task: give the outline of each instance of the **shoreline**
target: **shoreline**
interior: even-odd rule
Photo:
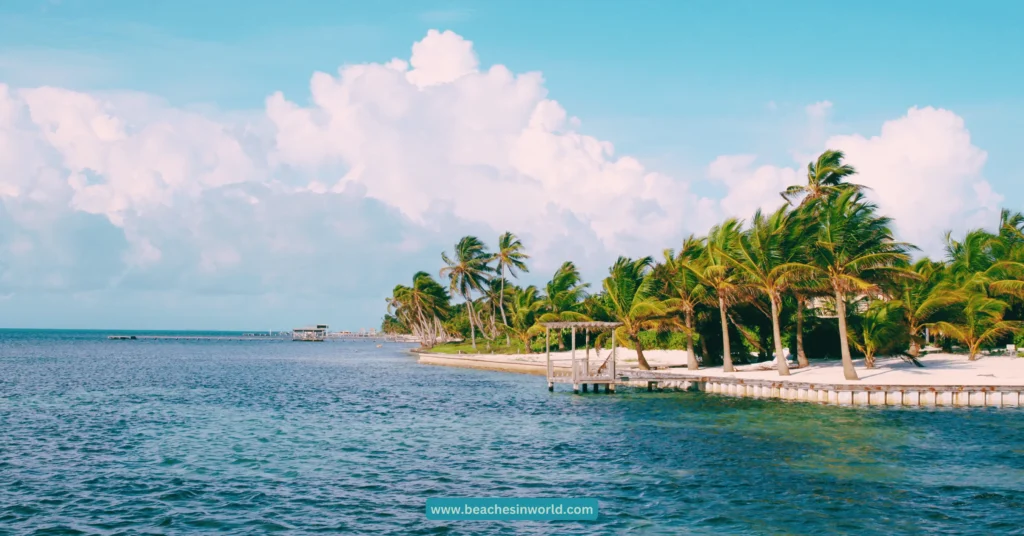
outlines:
[[[984,356],[972,362],[965,355],[945,354],[922,355],[919,359],[925,368],[918,367],[899,358],[877,358],[873,369],[864,368],[862,359],[854,361],[860,380],[845,380],[840,360],[814,361],[806,368],[793,368],[790,376],[779,376],[776,370],[763,368],[769,363],[739,366],[737,372],[725,373],[720,366],[689,370],[685,366],[685,351],[653,351],[644,353],[654,370],[642,371],[636,368],[635,352],[620,348],[616,366],[630,380],[619,384],[641,388],[701,391],[725,396],[778,399],[839,405],[936,406],[988,406],[1017,407],[1024,404],[1024,358],[1008,356]],[[436,354],[415,351],[421,364],[538,375],[546,375],[546,359],[544,354]],[[552,352],[552,358],[565,359],[569,352]],[[591,355],[591,364],[604,361]]]

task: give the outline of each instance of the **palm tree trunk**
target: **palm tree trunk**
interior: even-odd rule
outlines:
[[[467,309],[467,313],[469,321],[471,328],[471,336],[472,348],[476,350],[475,334],[474,311],[472,303],[467,293],[463,295],[466,301]]]
[[[874,368],[874,356],[873,352],[869,351],[865,353],[865,368],[870,369]]]
[[[845,302],[843,293],[838,290],[835,291],[836,306],[839,322],[839,329],[843,370],[845,379],[850,380],[860,380],[854,368],[849,346],[848,333]]]
[[[641,370],[650,370],[650,367],[644,356],[643,351],[643,347],[638,335],[633,337],[636,342],[637,357],[638,361],[638,365]]]
[[[917,334],[921,328],[911,328],[910,333],[910,345],[908,350],[908,354],[913,357],[917,357],[920,353],[920,345],[917,340],[918,335]]]
[[[803,340],[804,308],[805,309],[806,300],[801,296],[797,296],[797,305],[796,342],[798,364],[799,368],[810,366],[804,349]]]
[[[706,366],[709,364],[709,359],[710,359],[708,350],[707,345],[707,340],[703,333],[700,337],[700,343],[702,350],[702,355]]]
[[[774,343],[779,376],[789,376],[790,372],[787,360],[783,352],[779,319],[779,310],[778,301],[775,296],[770,296],[773,328]]]
[[[501,292],[499,296],[499,308],[500,308],[503,325],[507,327],[508,325],[506,314],[503,306],[504,290],[505,286],[504,273],[504,265],[502,265],[501,272]],[[506,344],[510,347],[510,335],[506,329]]]
[[[734,369],[731,356],[731,352],[728,328],[726,308],[724,298],[719,297],[720,315],[723,338],[723,372],[734,372]]]
[[[687,339],[687,368],[690,370],[696,370],[699,368],[699,364],[696,359],[693,342],[693,312],[688,309],[685,313],[685,321],[687,329],[686,337]]]

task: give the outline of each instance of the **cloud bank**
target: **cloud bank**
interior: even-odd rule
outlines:
[[[313,73],[308,101],[277,93],[269,95],[264,110],[231,113],[174,108],[155,96],[134,93],[92,94],[54,87],[14,88],[0,84],[0,287],[10,306],[0,319],[6,325],[41,325],[18,312],[21,305],[43,302],[68,311],[63,324],[98,327],[121,317],[82,317],[82,311],[104,307],[98,296],[131,293],[150,298],[121,305],[131,321],[161,309],[190,328],[188,310],[231,303],[234,316],[215,327],[250,327],[254,323],[320,321],[326,316],[349,327],[372,324],[383,310],[383,296],[417,269],[436,270],[440,253],[465,232],[491,240],[507,229],[520,234],[535,256],[535,272],[545,274],[569,258],[597,277],[617,254],[655,254],[690,232],[701,233],[723,215],[749,216],[753,209],[777,207],[783,187],[803,180],[803,168],[760,164],[754,155],[722,155],[709,165],[706,177],[672,177],[647,168],[633,156],[617,155],[612,144],[580,132],[580,122],[549,96],[540,73],[514,73],[500,64],[483,69],[471,42],[454,33],[431,31],[413,46],[409,59],[344,66],[335,73]],[[905,116],[886,123],[877,136],[834,136],[825,145],[845,150],[883,209],[897,218],[902,236],[932,249],[944,228],[991,220],[1000,198],[982,177],[986,153],[973,145],[962,119],[946,109],[914,108]],[[690,186],[707,179],[725,186],[720,200],[695,194]],[[833,103],[824,101],[806,108],[816,125],[826,120]],[[304,311],[318,318],[295,318]]]

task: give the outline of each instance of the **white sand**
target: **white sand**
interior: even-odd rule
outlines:
[[[780,377],[776,370],[751,370],[765,368],[769,363],[737,367],[741,370],[733,373],[723,373],[721,367],[702,368],[697,371],[686,370],[686,352],[679,350],[650,350],[643,352],[650,365],[656,368],[669,367],[665,372],[693,373],[709,377],[724,377],[834,384],[891,385],[969,385],[1024,386],[1024,358],[1004,356],[979,356],[978,360],[970,362],[965,355],[943,354],[929,354],[918,358],[925,367],[921,368],[897,358],[876,358],[875,369],[865,369],[862,358],[854,361],[860,381],[848,381],[843,378],[842,368],[840,360],[812,361],[808,368],[800,369],[792,368],[790,377]],[[545,354],[501,355],[475,355],[423,354],[421,361],[425,363],[544,374]],[[636,351],[619,347],[617,365],[618,370],[636,367]],[[568,366],[569,352],[551,352],[556,366]],[[592,363],[599,365],[609,353],[605,348],[598,359],[593,349],[590,353]],[[577,356],[582,357],[583,351],[578,349]]]

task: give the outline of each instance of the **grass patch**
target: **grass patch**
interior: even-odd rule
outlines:
[[[513,340],[511,345],[506,345],[504,340],[496,341],[482,340],[478,339],[477,346],[475,350],[469,341],[441,344],[429,349],[428,352],[442,354],[518,354],[531,353],[525,349],[520,341]]]

